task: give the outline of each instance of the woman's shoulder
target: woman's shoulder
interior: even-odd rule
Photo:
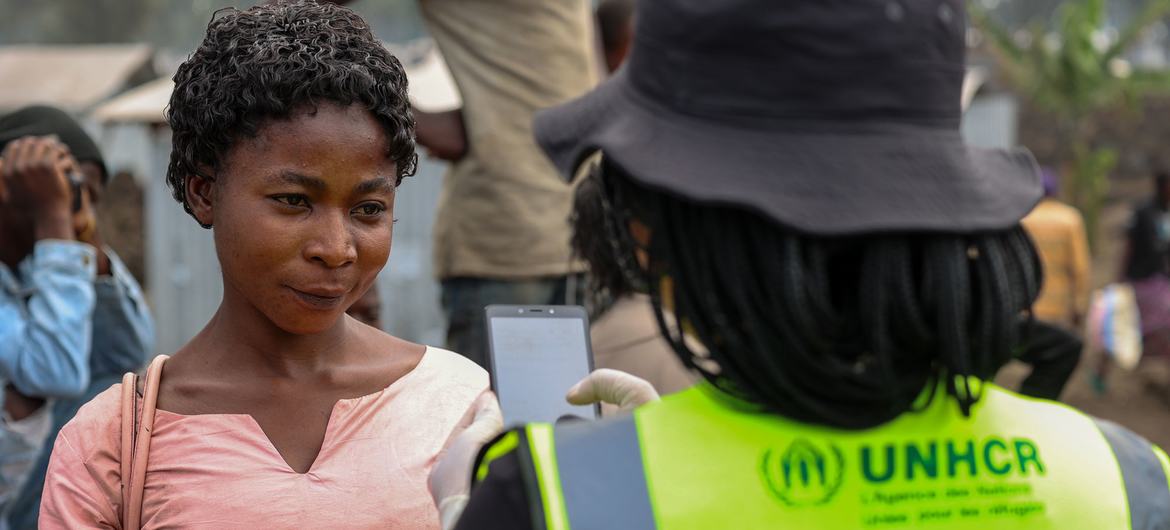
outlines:
[[[378,400],[386,406],[379,406],[380,416],[386,428],[401,434],[418,443],[402,444],[396,447],[399,455],[416,454],[431,458],[450,442],[451,437],[470,424],[479,400],[490,398],[487,372],[473,362],[455,353],[440,348],[428,347],[422,358],[412,372],[395,383]]]
[[[63,426],[57,439],[64,439],[83,460],[87,462],[99,455],[111,455],[120,450],[121,422],[121,405],[122,383],[117,383],[96,396],[80,408],[75,416]]]
[[[415,369],[418,373],[417,378],[425,381],[427,385],[437,385],[450,388],[464,388],[478,393],[488,389],[489,385],[488,373],[481,367],[469,359],[457,353],[437,347],[427,346],[424,355]]]
[[[412,372],[391,386],[385,397],[399,404],[392,409],[398,414],[413,414],[433,420],[437,425],[459,420],[473,409],[477,399],[489,392],[489,382],[487,372],[473,362],[455,353],[443,349],[428,346],[422,358]]]

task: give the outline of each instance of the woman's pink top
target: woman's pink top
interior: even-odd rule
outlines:
[[[334,407],[319,455],[305,475],[292,471],[251,415],[214,414],[186,416],[158,410],[146,474],[142,519],[144,528],[439,528],[438,514],[427,488],[428,473],[453,436],[469,425],[478,400],[488,398],[488,376],[484,370],[457,354],[430,347],[414,369],[381,392],[339,402]],[[47,475],[40,515],[41,528],[121,528],[120,453],[120,385],[116,385],[91,401],[62,429],[56,441]]]

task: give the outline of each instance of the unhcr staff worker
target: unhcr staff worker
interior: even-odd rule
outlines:
[[[440,521],[425,480],[446,444],[470,420],[480,398],[491,403],[486,372],[460,355],[399,340],[345,315],[345,310],[369,289],[390,255],[396,189],[415,167],[414,131],[403,70],[355,13],[328,3],[288,1],[217,13],[200,46],[178,70],[167,117],[174,134],[168,179],[176,198],[200,225],[212,229],[223,278],[223,300],[205,328],[169,358],[153,361],[138,410],[148,410],[153,378],[161,377],[152,429],[140,434],[131,460],[122,449],[123,393],[117,384],[85,406],[57,437],[45,486],[40,523],[42,528],[139,528],[192,528],[437,528]],[[142,490],[140,512],[132,509],[136,495],[123,493]]]
[[[1042,279],[1037,255],[1018,222],[1040,198],[1041,187],[1030,155],[967,148],[958,133],[966,22],[961,0],[850,2],[749,0],[713,3],[702,0],[640,1],[632,56],[617,76],[584,97],[537,116],[536,135],[564,175],[592,150],[600,149],[610,236],[630,279],[646,286],[655,302],[662,332],[689,366],[706,376],[707,384],[640,408],[628,417],[593,424],[531,425],[508,432],[484,450],[474,476],[479,480],[456,528],[787,529],[1152,529],[1170,526],[1166,454],[1130,432],[1056,403],[1020,397],[986,382],[1010,357]],[[709,358],[694,354],[682,337],[693,334],[709,351]],[[677,316],[677,326],[660,317],[669,309]]]

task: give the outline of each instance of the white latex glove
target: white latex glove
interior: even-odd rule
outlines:
[[[428,485],[433,499],[439,511],[442,528],[446,530],[453,529],[469,499],[470,479],[476,457],[481,447],[489,442],[503,431],[503,419],[496,397],[489,393],[481,397],[471,424],[453,440],[428,477]]]
[[[659,400],[659,395],[649,382],[627,373],[616,370],[603,368],[594,371],[572,387],[566,396],[567,401],[574,405],[587,405],[600,402],[615,405],[622,411],[629,411],[644,404]]]

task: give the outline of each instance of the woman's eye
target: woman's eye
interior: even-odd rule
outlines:
[[[277,201],[292,207],[308,207],[308,202],[306,197],[302,195],[278,195],[272,197]]]
[[[354,211],[358,215],[370,217],[379,215],[385,211],[385,209],[381,204],[375,203],[366,203],[358,206]]]

